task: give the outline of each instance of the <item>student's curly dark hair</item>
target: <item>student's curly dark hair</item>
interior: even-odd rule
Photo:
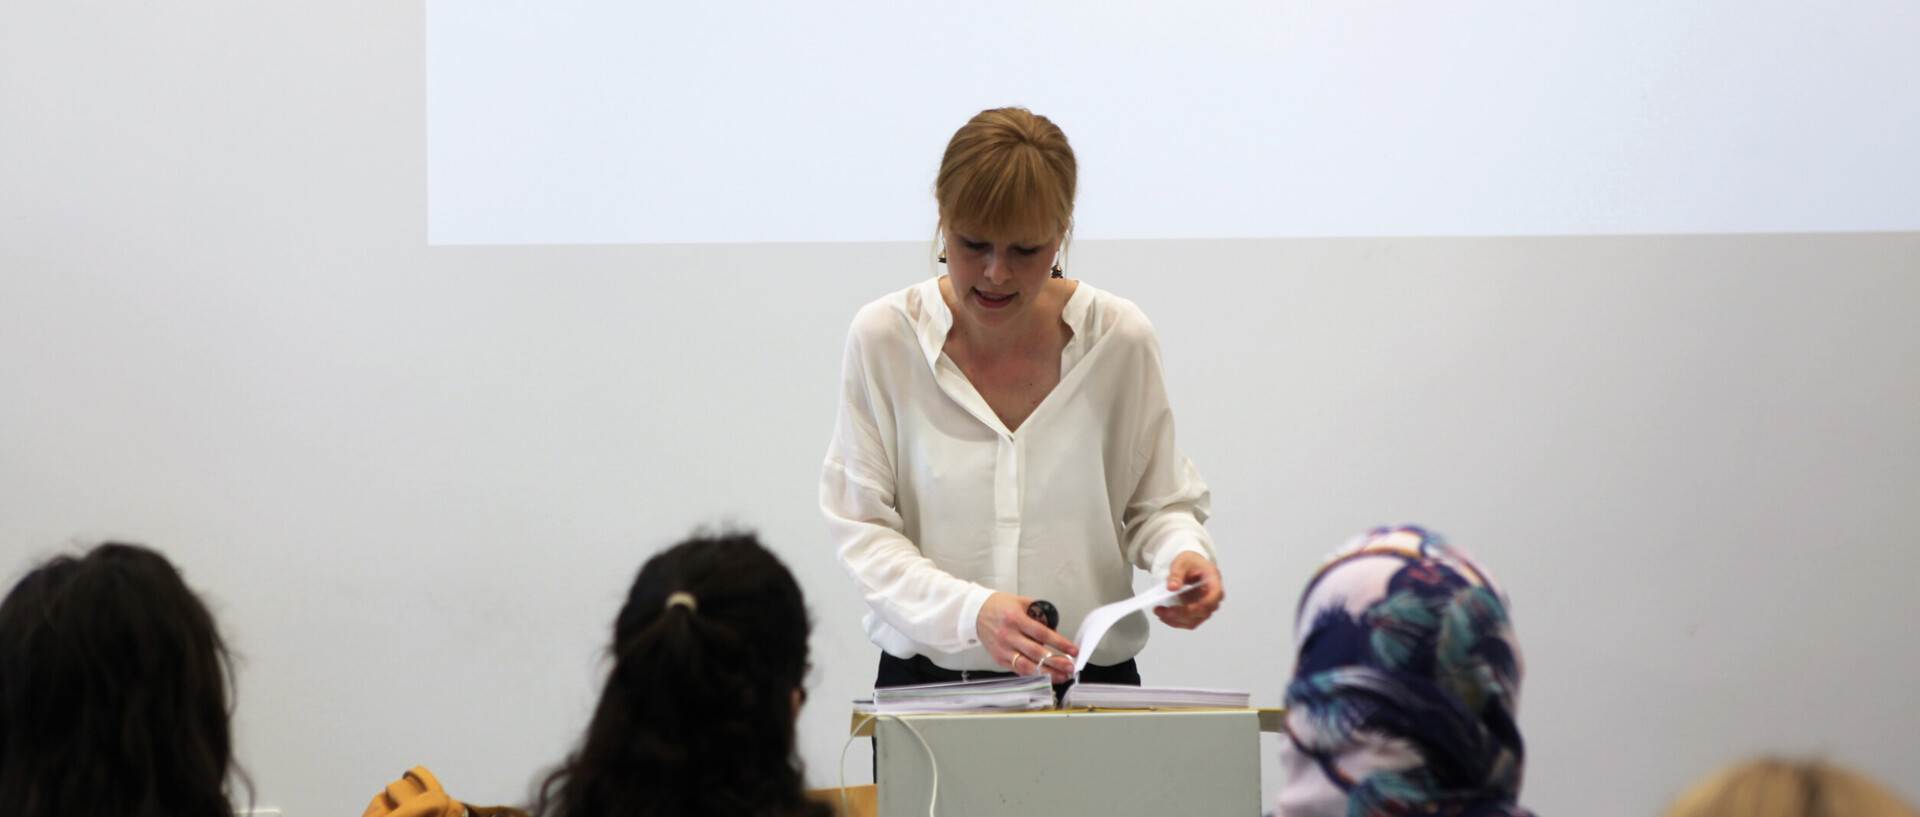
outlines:
[[[230,658],[210,613],[165,556],[143,547],[108,542],[81,557],[59,556],[28,573],[0,604],[0,813],[12,817],[229,817],[234,813],[229,779],[246,780],[233,766],[230,732],[232,675]]]
[[[614,625],[613,667],[582,745],[540,787],[534,812],[551,817],[624,817],[646,815],[681,817],[829,817],[831,807],[805,799],[802,767],[795,750],[795,718],[808,665],[809,622],[800,588],[785,566],[750,533],[693,537],[651,558],[641,570]]]

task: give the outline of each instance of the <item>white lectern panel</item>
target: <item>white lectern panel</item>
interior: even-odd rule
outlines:
[[[1248,710],[1177,712],[1055,712],[905,717],[926,741],[925,748],[899,719],[883,719],[876,727],[879,817],[916,817],[926,814],[936,761],[939,783],[937,813],[942,817],[1004,817],[1029,814],[1068,817],[1079,815],[1260,815],[1259,712]]]

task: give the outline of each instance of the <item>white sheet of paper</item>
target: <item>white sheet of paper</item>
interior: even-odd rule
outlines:
[[[1099,607],[1089,613],[1083,621],[1074,638],[1074,644],[1081,650],[1075,661],[1074,671],[1076,678],[1088,663],[1095,647],[1111,626],[1133,612],[1159,606],[1169,606],[1175,603],[1179,595],[1203,585],[1204,581],[1191,584],[1177,590],[1170,590],[1160,583],[1141,591],[1131,598]]]

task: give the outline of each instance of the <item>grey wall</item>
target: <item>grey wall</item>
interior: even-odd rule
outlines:
[[[799,573],[817,617],[813,697],[800,727],[813,778],[832,782],[850,699],[870,683],[874,658],[813,506],[845,322],[862,302],[930,273],[924,244],[427,248],[421,9],[411,3],[9,4],[0,34],[0,568],[8,581],[42,556],[111,535],[163,547],[213,602],[240,655],[240,750],[264,805],[301,817],[352,812],[409,765],[425,764],[470,802],[513,802],[569,746],[592,707],[610,618],[640,561],[701,523],[756,526]],[[1141,302],[1161,330],[1183,446],[1212,485],[1230,600],[1216,620],[1196,633],[1159,632],[1143,658],[1150,682],[1238,687],[1275,704],[1287,671],[1291,601],[1319,557],[1358,529],[1388,521],[1424,521],[1478,553],[1508,584],[1530,667],[1522,718],[1532,752],[1526,800],[1547,815],[1652,814],[1688,781],[1748,751],[1818,752],[1865,769],[1920,800],[1920,711],[1908,699],[1916,669],[1909,513],[1920,491],[1920,233],[1838,235],[1082,242],[1072,274]]]

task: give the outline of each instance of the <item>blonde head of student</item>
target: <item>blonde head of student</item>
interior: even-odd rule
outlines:
[[[1725,768],[1691,788],[1670,806],[1664,817],[1916,817],[1917,811],[1883,786],[1852,770],[1817,761],[1806,761],[1775,758],[1757,758]]]

